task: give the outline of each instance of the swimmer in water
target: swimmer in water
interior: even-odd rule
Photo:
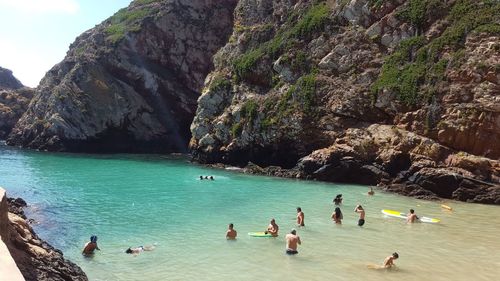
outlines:
[[[153,251],[155,247],[153,246],[138,246],[140,247],[133,248],[129,247],[125,252],[125,253],[130,254],[136,255],[144,251]]]
[[[358,226],[363,226],[365,222],[365,211],[361,205],[357,205],[355,209],[354,210],[355,212],[360,214],[360,216],[358,222]]]
[[[94,250],[100,250],[97,244],[97,236],[93,235],[90,238],[90,242],[87,242],[84,247],[82,251],[82,255],[88,255],[86,256],[94,254]]]
[[[336,205],[340,205],[342,203],[343,197],[342,199],[342,194],[338,194],[333,200],[333,203]]]
[[[203,180],[204,179],[203,176],[200,175],[200,180]]]
[[[399,256],[397,252],[394,252],[392,255],[387,257],[384,261],[382,267],[385,268],[390,268],[394,266],[395,266],[394,261],[395,260],[399,258]]]
[[[288,233],[285,238],[286,240],[286,254],[291,255],[293,255],[298,254],[297,247],[301,244],[301,240],[299,236],[296,234],[296,230],[294,229],[292,229],[289,235]]]
[[[272,218],[269,225],[267,229],[267,231],[265,231],[265,234],[270,234],[274,237],[277,237],[278,235],[279,227],[276,223],[274,218]]]
[[[416,222],[416,221],[418,218],[416,214],[413,212],[415,212],[414,209],[410,209],[410,213],[408,214],[407,215],[407,223],[412,223]]]
[[[374,192],[372,187],[370,187],[370,191],[368,191],[368,195],[374,195]]]
[[[231,223],[228,225],[228,229],[226,233],[226,239],[232,240],[236,239],[237,233],[237,231],[232,227],[234,227],[233,223]]]
[[[332,214],[331,218],[334,220],[336,224],[341,224],[342,222],[343,216],[341,211],[339,207],[336,207],[334,212]]]
[[[300,226],[305,226],[304,221],[304,214],[299,206],[298,208],[297,206],[297,225]]]

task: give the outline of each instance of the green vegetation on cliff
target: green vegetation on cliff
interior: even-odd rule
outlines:
[[[140,30],[141,26],[141,21],[151,13],[151,10],[147,7],[139,7],[141,8],[133,9],[123,8],[113,15],[109,20],[110,24],[105,30],[106,34],[108,35],[107,38],[110,42],[115,43],[119,41],[124,38],[127,32],[136,32]],[[153,2],[154,1],[149,1],[145,4]],[[143,1],[135,1],[138,2],[145,2]]]
[[[449,25],[439,37],[428,41],[422,36],[413,37],[403,41],[395,52],[386,58],[379,77],[372,87],[372,91],[375,96],[384,89],[395,92],[404,104],[411,106],[427,101],[433,97],[433,84],[443,79],[447,68],[450,61],[441,57],[443,50],[451,51],[453,59],[458,56],[453,55],[463,50],[467,34],[471,32],[485,32],[498,34],[500,18],[500,2],[495,0],[482,1],[464,0],[458,0],[453,6],[447,18]],[[427,11],[421,11],[422,6],[428,9],[435,6],[427,4],[433,1],[415,0],[410,2],[428,3],[423,6],[415,4],[415,12],[409,12],[410,19],[414,19],[416,23],[422,23],[422,16]],[[421,89],[424,84],[430,85],[425,90]]]
[[[272,39],[264,43],[257,48],[249,50],[234,60],[232,64],[236,80],[239,81],[244,80],[250,77],[252,72],[260,61],[266,58],[274,60],[284,53],[292,48],[295,41],[308,38],[314,33],[323,30],[329,19],[330,10],[326,3],[322,2],[313,5],[309,8],[302,18],[298,19],[293,25],[296,15],[294,14],[290,15],[287,25],[278,30]],[[296,58],[300,60],[305,60],[305,56],[300,55]],[[301,61],[295,64],[301,64]]]

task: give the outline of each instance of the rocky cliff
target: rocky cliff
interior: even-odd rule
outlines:
[[[27,109],[29,103],[33,97],[34,89],[25,87],[15,78],[10,70],[0,67],[0,139],[5,139],[22,115]]]
[[[222,163],[244,166],[250,161],[262,167],[277,166],[290,170],[271,169],[275,173],[322,180],[382,185],[386,188],[406,194],[430,198],[440,197],[500,204],[500,64],[500,5],[499,1],[374,0],[303,1],[297,0],[240,0],[236,8],[234,30],[228,42],[214,57],[215,70],[208,75],[202,96],[198,100],[198,110],[191,126],[192,138],[190,143],[195,159],[204,163]]]
[[[7,89],[13,90],[18,89],[24,87],[21,82],[14,77],[12,72],[11,70],[0,67],[0,90]]]
[[[12,257],[16,263],[25,280],[30,281],[50,280],[53,281],[84,281],[88,280],[85,274],[80,267],[69,261],[64,259],[62,252],[54,248],[49,244],[39,238],[27,222],[23,209],[27,204],[21,199],[13,199],[5,197],[5,191],[0,188],[0,236],[8,248]]]
[[[213,69],[212,57],[217,50],[226,43],[233,27],[233,11],[237,0],[136,0],[99,25],[79,36],[71,46],[64,60],[52,68],[42,80],[36,91],[33,101],[10,135],[8,144],[53,151],[128,152],[186,152],[190,136],[189,126],[196,110],[196,103],[206,75]]]

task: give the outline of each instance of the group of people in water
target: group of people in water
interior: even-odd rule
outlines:
[[[285,236],[286,246],[285,254],[292,255],[298,254],[298,247],[302,242],[300,238],[297,234],[297,230],[294,228]],[[341,224],[343,217],[341,210],[338,206],[342,204],[343,199],[342,194],[338,194],[333,200],[333,203],[337,206],[331,216],[332,220],[337,224]],[[269,234],[273,237],[278,237],[279,227],[274,218],[272,218],[264,234]],[[399,259],[399,254],[396,252],[386,258],[381,266],[377,266],[377,268],[389,268],[394,266],[394,260]],[[362,227],[365,223],[365,211],[363,207],[358,204],[353,211],[359,214],[358,226]],[[296,207],[297,212],[296,221],[298,227],[302,227],[305,226],[304,220],[305,216],[301,208],[302,207]],[[226,239],[234,240],[237,236],[237,232],[234,228],[234,224],[230,223],[226,232]],[[408,222],[411,223],[415,222],[417,218],[412,208],[408,216]],[[372,187],[367,194],[371,196],[375,194]]]
[[[215,180],[213,176],[204,176],[200,175],[199,178],[201,180]]]
[[[285,254],[292,255],[298,254],[298,247],[302,242],[294,227],[285,237],[286,245]],[[333,203],[337,206],[331,216],[332,220],[337,224],[341,224],[343,217],[341,209],[338,206],[342,204],[343,199],[342,194],[338,194],[333,200]],[[81,253],[88,256],[93,254],[95,250],[100,250],[97,244],[97,236],[92,235],[89,242],[86,243]],[[264,233],[273,237],[278,237],[279,227],[273,217]],[[154,246],[140,246],[135,248],[129,247],[124,253],[136,255],[144,251],[150,251],[154,250]],[[394,260],[399,259],[399,254],[396,252],[386,258],[385,259],[382,266],[376,266],[376,268],[389,268],[394,266]],[[362,227],[365,223],[365,211],[363,207],[358,204],[353,211],[359,214],[358,226]],[[305,217],[301,207],[297,207],[296,223],[298,227],[304,227],[305,225],[304,221]],[[230,223],[226,232],[226,239],[234,240],[237,236],[237,232],[234,228],[234,224]],[[410,209],[410,213],[408,214],[407,221],[409,223],[415,222],[418,218],[413,209]],[[206,179],[215,180],[212,176],[203,178],[203,176],[200,176],[200,180]],[[374,191],[371,187],[367,195],[374,195]]]

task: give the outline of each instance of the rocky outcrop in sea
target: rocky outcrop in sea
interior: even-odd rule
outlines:
[[[186,152],[190,134],[189,127],[196,109],[196,102],[207,74],[213,69],[212,55],[226,43],[233,27],[233,12],[236,0],[166,0],[162,1],[134,1],[128,6],[94,28],[81,34],[70,47],[65,59],[50,70],[38,86],[32,103],[9,136],[8,144],[44,150],[86,152]]]

